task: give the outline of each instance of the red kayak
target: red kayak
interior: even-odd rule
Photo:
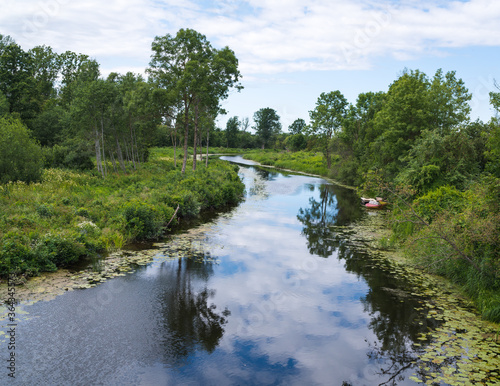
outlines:
[[[369,202],[365,204],[365,207],[371,209],[379,209],[383,207],[385,205],[382,205],[378,203],[373,203]]]

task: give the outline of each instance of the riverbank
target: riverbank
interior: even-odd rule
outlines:
[[[21,285],[29,278],[43,272],[53,272],[84,259],[98,260],[100,256],[120,249],[130,242],[156,239],[164,234],[167,229],[174,229],[178,224],[178,219],[194,218],[202,212],[211,211],[236,203],[240,199],[244,188],[237,174],[237,168],[224,162],[211,159],[208,168],[200,164],[195,172],[189,164],[184,175],[180,171],[180,165],[175,169],[171,149],[153,149],[150,160],[125,175],[111,174],[105,179],[91,172],[80,172],[58,169],[45,170],[42,183],[34,184],[12,183],[2,186],[0,193],[0,275],[4,280],[10,275],[12,284]]]

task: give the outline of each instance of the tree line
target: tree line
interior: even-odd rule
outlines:
[[[445,73],[440,69],[431,77],[418,70],[406,70],[391,84],[386,92],[369,92],[360,94],[354,104],[350,104],[339,90],[321,94],[309,114],[310,124],[298,119],[289,129],[295,133],[287,138],[288,146],[299,140],[303,149],[322,151],[330,177],[357,187],[361,194],[383,195],[391,201],[390,224],[393,231],[391,239],[382,246],[400,245],[416,263],[457,283],[473,298],[485,318],[500,322],[500,92],[491,92],[489,101],[496,114],[487,122],[470,118],[472,95],[454,71]]]
[[[167,138],[175,146],[183,142],[184,157],[181,172],[186,168],[188,144],[194,147],[193,168],[196,168],[196,148],[203,138],[208,146],[210,134],[215,131],[215,119],[223,111],[219,103],[227,97],[230,89],[241,90],[238,61],[232,50],[227,47],[216,49],[207,40],[205,36],[191,29],[181,29],[174,35],[159,36],[154,39],[150,64],[146,71],[148,78],[129,72],[125,74],[111,73],[105,78],[101,77],[100,64],[88,55],[68,51],[60,54],[47,46],[37,46],[25,52],[10,36],[0,36],[0,124],[3,139],[0,143],[0,182],[20,180],[30,182],[40,180],[41,167],[67,167],[81,169],[95,169],[104,177],[110,172],[125,172],[147,161],[149,147],[163,144]],[[11,153],[17,153],[20,157],[12,157]]]

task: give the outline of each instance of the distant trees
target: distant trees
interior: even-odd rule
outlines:
[[[259,139],[263,150],[271,143],[271,142],[281,131],[281,127],[280,118],[275,110],[271,108],[263,108],[254,113],[254,117],[253,117],[255,124],[254,128]]]

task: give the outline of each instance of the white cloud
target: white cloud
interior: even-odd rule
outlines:
[[[266,1],[262,0],[205,2],[169,0],[133,0],[100,2],[96,0],[73,2],[66,0],[7,0],[0,16],[1,33],[10,35],[25,48],[43,44],[50,45],[58,51],[70,50],[85,53],[98,59],[114,57],[119,67],[125,66],[119,60],[133,59],[148,66],[151,43],[155,35],[174,34],[180,28],[194,28],[204,34],[216,46],[228,45],[237,53],[243,75],[267,74],[316,70],[368,69],[377,57],[390,56],[399,60],[446,53],[446,49],[469,46],[497,46],[500,41],[500,3],[490,0],[450,1],[378,1],[365,0],[354,3],[347,0],[285,0]]]

